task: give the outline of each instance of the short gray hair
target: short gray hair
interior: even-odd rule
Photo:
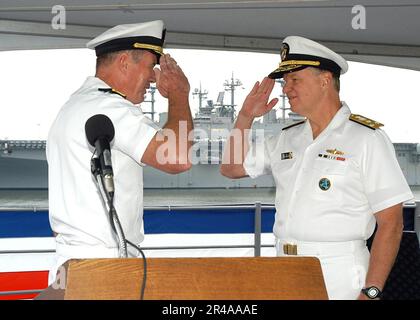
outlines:
[[[106,66],[110,64],[116,59],[118,55],[122,53],[126,53],[130,55],[134,62],[137,63],[139,62],[143,55],[143,50],[120,50],[122,51],[118,51],[106,53],[101,55],[97,57],[96,64],[97,71],[99,67]]]
[[[334,87],[339,94],[340,90],[340,80],[339,75],[336,74],[328,70],[318,68],[310,67],[316,74],[320,74],[324,72],[330,72],[332,75],[333,83]]]

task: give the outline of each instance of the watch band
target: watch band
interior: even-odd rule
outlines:
[[[365,295],[370,299],[374,299],[381,298],[382,294],[382,292],[378,287],[374,286],[370,286],[362,289],[361,292]]]

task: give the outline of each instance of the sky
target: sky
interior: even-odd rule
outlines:
[[[60,108],[74,91],[79,88],[87,76],[94,75],[95,67],[95,53],[87,49],[61,49],[59,50],[40,50],[0,52],[0,61],[2,98],[0,102],[0,139],[46,139],[49,128]],[[420,143],[420,72],[416,71],[349,62],[349,71],[341,77],[341,100],[345,101],[353,112],[383,123],[385,130],[393,142],[403,142]],[[243,83],[236,91],[235,102],[238,111],[243,101],[255,82],[261,79],[276,68],[280,59],[278,54],[200,50],[166,49],[177,61],[189,79],[191,92],[200,87],[208,91],[207,99],[216,101],[219,92],[224,90],[223,83],[233,76]],[[157,94],[155,108],[157,112],[167,111],[167,102]],[[198,97],[190,94],[190,104],[193,115],[198,111]],[[277,83],[272,94],[272,98],[281,96],[281,86]],[[146,103],[142,105],[144,111],[150,111],[150,104]],[[225,103],[230,102],[230,94],[225,92]],[[276,110],[281,105],[277,103]]]

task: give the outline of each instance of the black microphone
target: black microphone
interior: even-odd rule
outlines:
[[[95,147],[99,160],[99,170],[103,178],[105,190],[109,193],[113,194],[114,191],[113,174],[111,158],[110,142],[113,140],[115,133],[114,127],[111,120],[105,115],[101,114],[97,114],[87,120],[85,126],[85,131],[88,142],[91,146]],[[97,164],[97,160],[93,162]],[[92,168],[92,173],[94,169]]]

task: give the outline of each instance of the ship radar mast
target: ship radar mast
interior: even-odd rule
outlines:
[[[201,85],[201,81],[199,89],[197,88],[196,87],[192,93],[193,96],[198,96],[199,104],[199,109],[197,114],[196,112],[196,117],[202,117],[210,119],[211,115],[213,111],[213,106],[211,102],[212,101],[206,101],[209,103],[205,106],[203,106],[203,101],[207,99],[208,90],[202,89]]]
[[[199,110],[203,109],[202,108],[202,104],[203,100],[207,99],[207,97],[208,91],[204,89],[205,90],[202,90],[201,83],[200,81],[200,85],[199,89],[197,88],[195,88],[192,94],[193,96],[196,95],[198,96],[199,102]]]
[[[235,80],[234,75],[232,71],[232,76],[230,80],[225,80],[224,84],[225,90],[226,91],[230,91],[231,99],[231,104],[229,105],[224,105],[224,107],[228,107],[230,109],[231,113],[232,121],[234,120],[235,114],[235,106],[236,108],[234,97],[235,97],[235,93],[236,87],[242,86],[242,82],[238,79],[236,79]]]
[[[148,89],[147,93],[150,93],[150,100],[144,100],[144,102],[150,102],[151,104],[151,111],[147,112],[142,112],[145,114],[151,114],[151,118],[153,122],[154,120],[155,111],[154,109],[155,101],[155,97],[156,87],[151,85],[149,91]]]

